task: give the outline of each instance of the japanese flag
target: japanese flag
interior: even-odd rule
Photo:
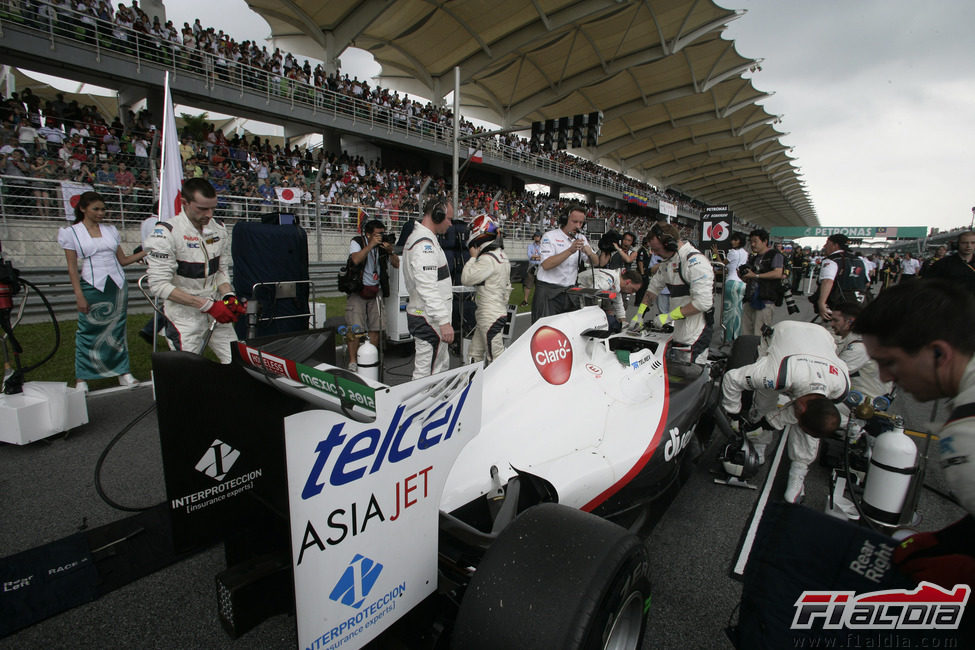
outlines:
[[[276,187],[275,190],[277,197],[280,202],[289,204],[301,202],[302,193],[300,189],[287,187],[288,188]]]
[[[183,180],[183,168],[179,150],[179,142],[175,120],[173,103],[169,85],[169,74],[167,70],[165,79],[164,100],[164,114],[162,140],[162,163],[160,171],[159,196],[159,219],[163,221],[169,220],[181,212],[180,193]]]
[[[92,186],[85,184],[68,181],[61,181],[61,190],[62,200],[65,212],[65,218],[70,221],[74,221],[76,217],[74,209],[78,202],[82,193],[93,190]]]

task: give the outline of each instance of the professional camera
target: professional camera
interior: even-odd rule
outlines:
[[[744,279],[743,276],[746,273],[750,271],[754,273],[758,272],[755,266],[751,265],[747,263],[742,263],[737,267],[737,271],[739,278]]]
[[[622,236],[616,230],[610,230],[600,237],[598,244],[599,251],[610,253],[615,252],[615,245],[619,245],[622,240]]]
[[[386,244],[386,243],[394,245],[396,240],[396,235],[392,233],[387,232],[383,232],[382,237],[382,243]]]
[[[792,315],[800,313],[800,309],[796,303],[795,298],[790,286],[787,284],[783,283],[783,299],[787,309],[788,314]]]

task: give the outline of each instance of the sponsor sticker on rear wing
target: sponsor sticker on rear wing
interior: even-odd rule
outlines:
[[[271,354],[247,345],[243,342],[237,342],[240,357],[243,362],[266,376],[281,377],[294,381],[331,396],[342,402],[347,402],[361,408],[372,412],[376,411],[375,389],[363,383]]]

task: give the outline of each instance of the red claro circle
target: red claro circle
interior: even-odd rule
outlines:
[[[555,385],[565,384],[571,376],[572,362],[572,346],[567,336],[560,331],[548,326],[543,326],[536,331],[532,338],[530,348],[533,361],[539,373],[546,382]]]

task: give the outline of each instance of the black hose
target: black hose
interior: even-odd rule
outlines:
[[[156,404],[155,402],[140,414],[115,435],[105,448],[99,457],[96,463],[94,475],[94,486],[98,495],[106,504],[115,509],[127,512],[144,512],[156,506],[132,507],[119,504],[112,500],[105,492],[101,484],[101,472],[104,462],[111,450],[117,442],[137,424],[156,409]]]
[[[39,367],[48,361],[53,358],[60,346],[61,340],[60,330],[56,316],[53,309],[45,295],[31,282],[23,278],[19,278],[19,281],[30,287],[38,294],[45,306],[50,316],[54,328],[55,336],[55,341],[51,352],[40,361],[29,366],[21,368],[21,374],[24,374]]]

